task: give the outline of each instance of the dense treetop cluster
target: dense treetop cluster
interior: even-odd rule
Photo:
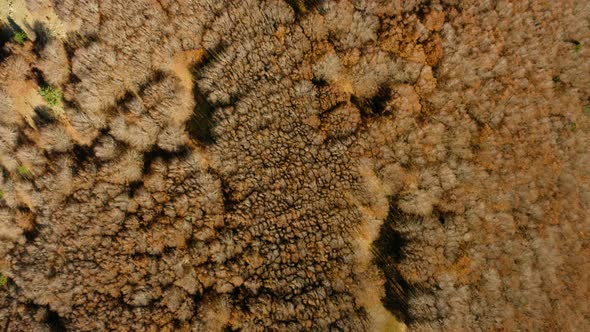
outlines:
[[[374,1],[364,0],[310,1],[26,0],[23,8],[59,19],[59,32],[40,21],[23,27],[31,38],[23,43],[5,40],[0,55],[0,272],[9,280],[0,290],[0,328],[17,331],[71,330],[76,331],[250,331],[475,330],[571,330],[588,328],[589,258],[590,154],[583,144],[589,140],[590,84],[590,47],[590,5],[582,1]]]

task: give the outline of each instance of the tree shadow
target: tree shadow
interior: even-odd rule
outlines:
[[[404,278],[400,272],[398,267],[403,261],[406,255],[404,247],[408,243],[399,229],[404,223],[413,222],[410,218],[418,218],[403,213],[391,199],[388,215],[381,227],[379,237],[373,242],[372,247],[376,265],[381,269],[386,279],[385,285],[385,296],[382,301],[386,309],[404,323],[408,323],[412,321],[412,317],[409,311],[409,300],[414,296],[417,291],[414,285],[410,285]]]
[[[219,54],[223,52],[224,46],[220,44],[213,48],[207,51],[202,61],[194,66],[191,70],[191,73],[193,77],[193,96],[195,104],[193,114],[187,123],[187,130],[192,138],[205,145],[210,145],[215,143],[215,140],[212,129],[214,124],[213,117],[216,107],[207,99],[207,95],[200,89],[197,83],[201,74],[205,68],[215,61]]]

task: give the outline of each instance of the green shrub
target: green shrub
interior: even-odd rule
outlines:
[[[27,178],[32,176],[30,175],[32,175],[30,171],[27,167],[21,165],[17,167],[17,172],[22,176]]]
[[[0,191],[0,199],[2,199],[4,195],[4,193],[1,189]]]
[[[49,105],[53,107],[57,106],[61,103],[62,97],[62,96],[61,92],[57,89],[51,86],[47,86],[40,89],[39,93]]]
[[[19,44],[22,45],[28,40],[28,38],[27,34],[23,31],[20,31],[14,34],[16,35],[13,36],[13,40]]]
[[[4,287],[7,283],[8,282],[8,278],[5,276],[1,274],[0,275],[0,287]]]

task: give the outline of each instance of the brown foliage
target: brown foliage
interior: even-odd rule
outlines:
[[[569,330],[588,327],[588,221],[589,193],[588,115],[580,111],[590,102],[588,70],[588,47],[577,52],[567,39],[588,46],[588,6],[568,1],[559,4],[476,1],[195,1],[86,1],[54,0],[50,4],[70,31],[66,39],[56,39],[35,52],[31,43],[19,46],[9,42],[0,70],[0,271],[11,280],[0,292],[0,320],[11,330],[35,331],[57,326],[73,330],[198,330],[377,330],[393,323],[384,306],[415,330]],[[63,106],[52,109],[28,95],[49,82],[64,93]]]

